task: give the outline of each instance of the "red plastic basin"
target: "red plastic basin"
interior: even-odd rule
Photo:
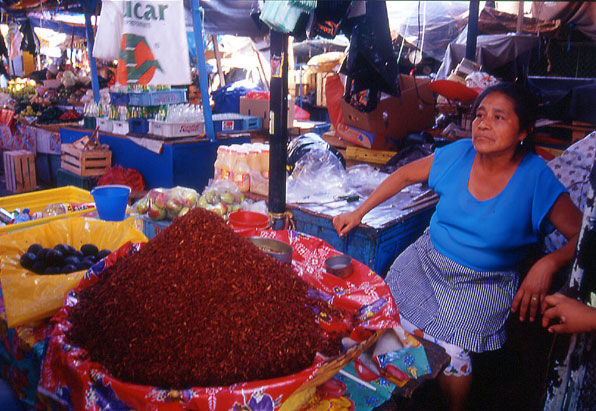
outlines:
[[[267,215],[255,212],[240,210],[229,214],[229,223],[232,227],[237,228],[249,228],[264,229],[268,227],[269,223],[269,218]]]

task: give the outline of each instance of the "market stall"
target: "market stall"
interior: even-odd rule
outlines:
[[[331,139],[314,138],[299,146],[304,133],[293,137],[288,82],[292,76],[301,95],[304,76],[289,75],[288,35],[304,29],[300,23],[315,10],[316,2],[267,2],[259,21],[272,27],[270,60],[272,71],[266,102],[244,97],[246,113],[212,114],[205,66],[199,2],[193,0],[189,14],[194,14],[201,104],[189,88],[185,71],[176,85],[160,77],[163,60],[149,48],[158,40],[130,28],[143,26],[138,9],[124,9],[126,28],[114,37],[126,39],[117,75],[120,84],[102,91],[64,73],[57,88],[20,81],[13,83],[13,110],[0,112],[0,146],[9,151],[24,150],[34,153],[38,180],[51,185],[68,170],[72,182],[90,189],[101,173],[85,167],[83,159],[102,153],[102,174],[113,164],[140,172],[148,190],[131,199],[126,230],[100,220],[94,210],[79,220],[67,214],[52,222],[35,220],[26,225],[9,225],[0,230],[1,259],[0,356],[3,378],[9,381],[23,403],[30,407],[111,408],[290,409],[312,410],[332,406],[361,410],[377,407],[395,408],[397,397],[409,398],[424,382],[437,377],[449,360],[441,348],[402,331],[394,299],[383,279],[394,259],[426,229],[439,197],[423,183],[408,187],[366,216],[349,234],[339,237],[332,223],[334,216],[356,209],[392,170],[470,132],[470,107],[479,90],[497,80],[455,54],[457,47],[449,47],[447,56],[453,56],[444,83],[398,73],[382,3],[350,9],[353,39],[342,74],[326,72],[311,76],[318,104],[327,105],[332,124]],[[84,266],[53,263],[31,245],[30,238],[43,238],[42,249],[68,245],[77,250],[59,247],[63,257],[85,257],[82,246],[90,242],[113,251]],[[322,6],[313,20],[313,31],[333,37],[344,20]],[[517,34],[504,48],[523,40],[533,50],[537,37]],[[282,362],[289,357],[302,359],[297,369]],[[252,28],[254,18],[242,11],[241,21]],[[105,229],[114,243],[98,244]],[[145,16],[158,18],[160,10],[147,7]],[[262,220],[234,220],[241,212]],[[345,265],[340,269],[328,261],[340,256]],[[208,21],[213,30],[226,32],[219,22]],[[433,125],[446,126],[443,140]],[[332,146],[332,138],[345,145],[339,150]],[[393,346],[383,353],[381,347],[389,340]],[[215,16],[222,10],[208,1]],[[74,97],[88,96],[86,106]],[[34,310],[37,299],[47,305]],[[130,229],[130,238],[117,237]],[[480,53],[488,62],[496,57]]]

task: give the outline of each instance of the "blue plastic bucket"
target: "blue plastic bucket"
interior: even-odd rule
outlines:
[[[92,197],[93,196],[100,219],[107,221],[120,221],[124,220],[129,196],[131,190],[130,187],[122,185],[108,185],[95,187],[91,192]]]

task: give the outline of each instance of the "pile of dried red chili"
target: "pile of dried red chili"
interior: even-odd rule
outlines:
[[[317,350],[331,356],[339,353],[339,336],[325,337],[317,323],[313,308],[322,302],[307,297],[308,285],[293,272],[292,268],[262,253],[252,244],[237,235],[216,214],[197,207],[183,217],[178,218],[138,252],[122,259],[105,271],[97,283],[81,292],[79,302],[70,313],[72,327],[68,333],[70,342],[87,350],[91,359],[104,365],[112,375],[126,382],[172,388],[223,386],[244,381],[273,378],[292,374],[311,365]]]

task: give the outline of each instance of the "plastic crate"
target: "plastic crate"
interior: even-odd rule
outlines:
[[[84,117],[83,120],[83,127],[89,129],[95,129],[97,125],[97,121],[95,117]]]
[[[152,239],[154,237],[160,232],[171,224],[171,221],[167,220],[156,221],[152,220],[146,216],[142,215],[141,219],[143,223],[143,233],[148,239]]]
[[[221,114],[214,114],[212,117],[214,129],[215,133],[221,133],[242,131],[262,129],[262,117],[251,116],[234,113],[223,113]]]
[[[128,120],[129,124],[129,131],[130,133],[141,134],[147,134],[149,131],[149,123],[147,119],[137,118],[132,118]]]
[[[11,212],[16,208],[24,209],[29,208],[31,213],[44,210],[49,204],[60,203],[75,204],[84,203],[93,203],[94,201],[89,191],[73,186],[69,186],[52,189],[44,190],[4,197],[0,197],[0,207]],[[52,220],[85,214],[95,210],[95,208],[88,209],[29,221],[17,224],[0,227],[0,234],[14,231],[45,223]]]
[[[128,93],[114,92],[110,92],[110,104],[115,105],[128,105],[129,103],[129,97]]]
[[[89,191],[94,188],[97,184],[97,177],[83,177],[73,173],[67,170],[61,168],[57,170],[56,184],[58,187],[71,186],[75,186]]]
[[[172,138],[190,136],[201,136],[205,134],[205,122],[179,123],[175,123],[152,120],[148,120],[149,124],[149,134],[155,135],[168,138]]]
[[[113,127],[113,123],[110,119],[102,117],[97,117],[96,120],[99,127],[99,130],[106,132],[112,132]]]
[[[153,106],[173,104],[178,104],[187,102],[187,91],[184,89],[174,89],[170,90],[157,91],[137,93],[128,93],[128,105],[135,106]]]
[[[128,134],[129,130],[129,122],[126,120],[113,120],[112,123],[112,132],[115,134],[124,135]]]
[[[332,217],[314,213],[309,211],[297,208],[291,208],[296,230],[321,238],[339,251],[346,254],[368,266],[384,278],[395,258],[421,235],[429,223],[435,208],[434,206],[402,219],[395,221],[380,229],[360,225],[343,238],[339,238],[332,224]]]

